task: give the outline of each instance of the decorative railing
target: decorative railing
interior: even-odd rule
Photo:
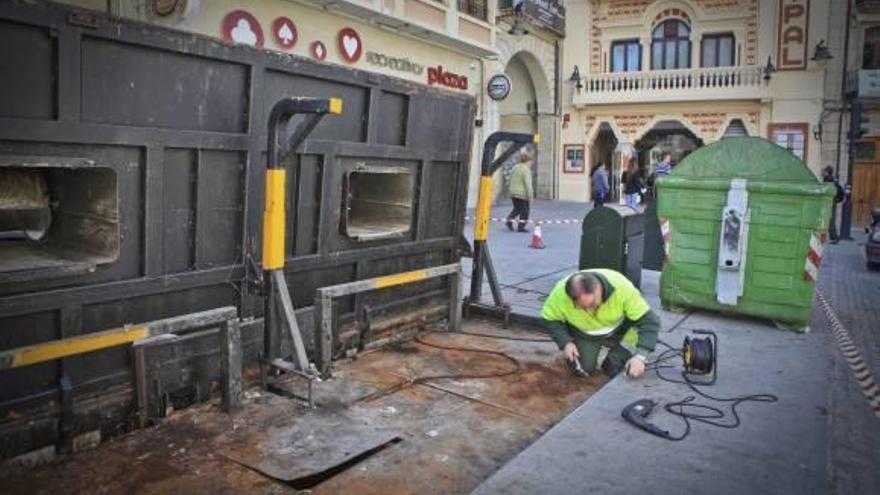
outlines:
[[[664,70],[596,74],[588,75],[581,80],[582,87],[576,99],[591,103],[597,100],[638,101],[663,100],[665,95],[679,99],[683,96],[687,99],[724,99],[724,93],[733,98],[739,98],[753,94],[759,96],[766,91],[767,85],[760,66],[736,66],[728,67]]]

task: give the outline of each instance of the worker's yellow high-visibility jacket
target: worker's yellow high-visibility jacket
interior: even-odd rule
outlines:
[[[566,283],[570,276],[565,277],[556,284],[543,305],[541,316],[548,323],[562,323],[591,337],[609,336],[626,324],[629,330],[623,340],[647,354],[653,351],[659,329],[659,318],[653,312],[638,289],[621,273],[607,269],[590,269],[582,271],[595,274],[603,287],[603,300],[594,311],[587,311],[576,306],[565,290]],[[571,337],[564,338],[558,331],[553,331],[553,325],[549,325],[561,349],[567,343],[571,341]]]

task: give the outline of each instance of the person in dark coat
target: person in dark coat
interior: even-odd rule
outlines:
[[[832,211],[829,229],[829,236],[833,244],[837,243],[839,238],[836,227],[836,222],[837,204],[843,201],[844,197],[844,191],[838,180],[834,175],[834,169],[830,165],[823,168],[822,173],[822,181],[828,183],[832,183],[835,187],[835,195],[832,207]]]
[[[640,202],[640,197],[643,193],[645,188],[644,182],[639,173],[637,165],[635,160],[632,160],[625,176],[624,187],[624,192],[626,199],[626,204],[632,208],[636,208]]]
[[[604,204],[610,191],[610,187],[604,162],[600,162],[593,171],[591,177],[593,200],[594,208]]]

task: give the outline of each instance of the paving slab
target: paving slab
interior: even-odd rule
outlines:
[[[650,419],[676,436],[685,430],[681,419],[662,410],[662,405],[694,394],[684,385],[661,381],[653,371],[640,381],[617,377],[476,489],[474,494],[578,493],[629,494],[633,493],[676,494],[685,492],[727,494],[754,493],[803,494],[827,492],[827,394],[831,361],[824,333],[799,334],[777,329],[764,321],[696,312],[682,322],[682,316],[665,313],[662,340],[676,347],[694,328],[715,330],[720,338],[718,383],[704,391],[719,397],[766,393],[778,395],[778,403],[745,403],[737,408],[743,422],[737,429],[722,429],[694,423],[692,433],[682,442],[674,442],[639,431],[621,418],[621,409],[638,398],[650,398],[660,402]],[[645,290],[656,302],[656,276],[649,275]],[[676,370],[661,370],[675,379],[681,363],[675,359]],[[700,398],[699,403],[712,403]]]
[[[567,273],[576,270],[579,256],[581,228],[581,223],[547,224],[542,226],[545,249],[530,249],[531,234],[510,232],[502,222],[490,222],[488,244],[505,300],[516,313],[538,316],[543,301],[542,296],[549,292],[557,281]],[[591,207],[589,203],[537,200],[532,202],[532,220],[582,220]],[[505,218],[511,208],[509,200],[503,200],[490,211],[493,218]],[[464,294],[468,294],[470,289],[471,259],[463,259],[464,281]],[[473,221],[465,223],[465,237],[472,243]],[[491,301],[491,295],[488,290],[488,282],[484,281],[483,301]],[[473,210],[467,213],[472,218]]]

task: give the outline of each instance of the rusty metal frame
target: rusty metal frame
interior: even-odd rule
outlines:
[[[428,279],[448,276],[450,288],[449,327],[457,331],[460,330],[461,318],[460,294],[461,290],[461,263],[454,263],[434,267],[391,275],[335,285],[316,289],[314,307],[315,322],[316,366],[322,377],[329,378],[331,374],[330,366],[332,359],[333,337],[333,308],[332,304],[334,298],[374,290],[428,280]]]

